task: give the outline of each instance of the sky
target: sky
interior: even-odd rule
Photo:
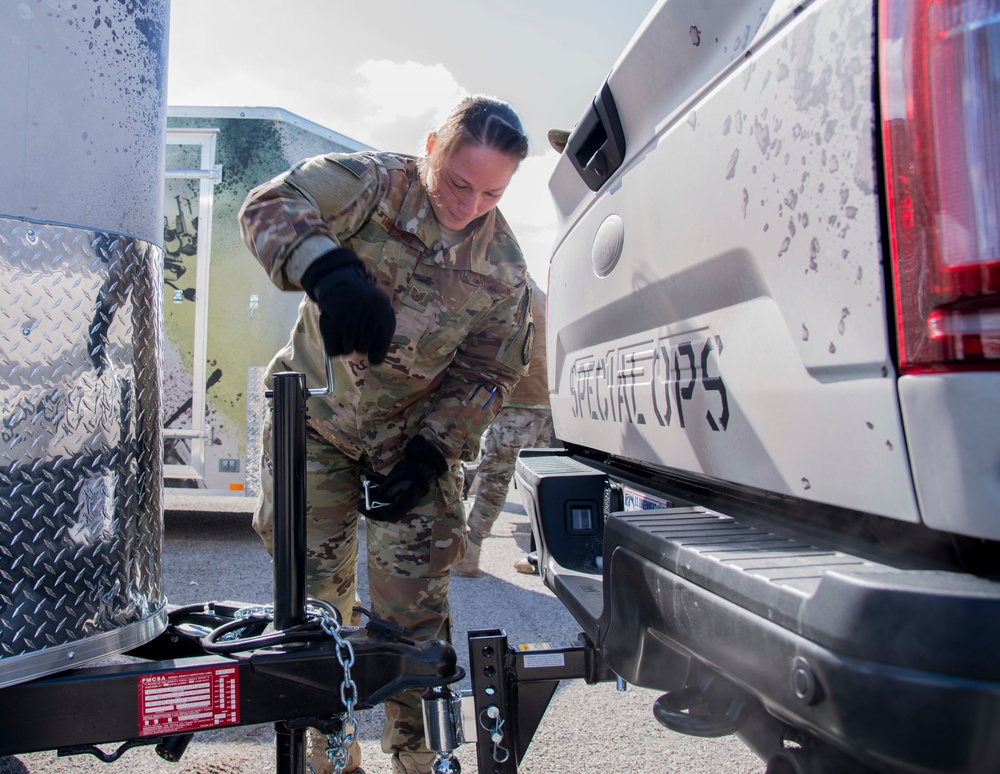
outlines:
[[[572,129],[599,90],[618,57],[653,6],[654,0],[394,0],[171,0],[168,102],[171,106],[279,107],[378,149],[420,154],[424,139],[464,95],[485,93],[508,101],[520,115],[531,141],[531,154],[517,172],[499,206],[512,227],[537,282],[546,288],[548,258],[556,232],[555,214],[546,183],[558,156],[545,138],[549,128]]]

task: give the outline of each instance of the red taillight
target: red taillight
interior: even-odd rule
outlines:
[[[882,0],[880,18],[880,82],[887,202],[892,253],[900,365],[903,372],[1000,363],[1000,0]]]

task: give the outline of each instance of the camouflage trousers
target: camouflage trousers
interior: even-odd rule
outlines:
[[[491,424],[484,436],[482,456],[478,466],[475,501],[468,519],[471,540],[479,545],[488,536],[506,501],[511,480],[514,474],[517,456],[520,449],[552,446],[554,441],[551,411],[544,408],[525,408],[504,406]]]
[[[460,478],[456,462],[454,470],[441,477],[411,513],[411,519],[391,524],[364,518],[368,587],[373,615],[406,628],[413,639],[451,639],[450,609],[448,601],[449,567],[464,556],[466,544]],[[357,580],[360,516],[357,505],[361,496],[361,482],[367,460],[353,460],[309,429],[306,448],[307,595],[330,602],[341,611],[345,625],[358,626],[361,617],[351,609],[360,603]],[[385,702],[386,723],[382,735],[382,749],[389,755],[398,751],[424,753],[421,690],[415,689],[394,695]],[[270,451],[272,430],[269,418],[263,427],[261,490],[252,524],[270,553],[273,547],[273,468]]]

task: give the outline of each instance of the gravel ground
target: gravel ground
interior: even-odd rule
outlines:
[[[570,774],[619,771],[671,774],[762,774],[766,766],[733,737],[703,741],[664,730],[653,718],[651,707],[659,693],[634,687],[619,693],[613,683],[589,686],[579,680],[561,683],[518,770],[523,774]],[[451,590],[459,664],[467,665],[467,631],[499,627],[507,633],[510,644],[575,640],[579,627],[537,576],[522,575],[512,570],[512,562],[528,549],[530,534],[526,516],[514,489],[483,551],[482,574],[475,578],[454,577]],[[253,531],[247,513],[204,513],[192,510],[167,513],[162,578],[171,604],[224,600],[266,604],[273,598],[270,560]],[[256,774],[274,770],[273,728],[267,725],[198,733],[180,763],[163,762],[149,747],[130,750],[116,763],[106,764],[90,756],[57,757],[54,752],[31,753],[0,761],[0,774],[61,774],[69,772],[176,774]],[[365,774],[391,774],[388,758],[378,747],[383,714],[379,707],[359,715]],[[466,744],[457,751],[465,772],[476,772],[475,747]],[[468,677],[455,687],[470,688]],[[362,585],[363,602],[368,590]]]

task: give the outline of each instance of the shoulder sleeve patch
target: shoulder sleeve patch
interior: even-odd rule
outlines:
[[[527,373],[534,342],[535,328],[530,309],[530,288],[527,288],[521,302],[518,316],[521,322],[519,326],[513,329],[502,347],[497,359],[504,364],[522,376]]]
[[[527,367],[530,363],[534,345],[535,333],[535,326],[534,322],[530,322],[527,327],[526,335],[521,349],[522,363]]]
[[[358,159],[351,156],[336,155],[326,157],[330,162],[338,164],[352,173],[355,177],[360,179],[367,169],[366,165]]]

